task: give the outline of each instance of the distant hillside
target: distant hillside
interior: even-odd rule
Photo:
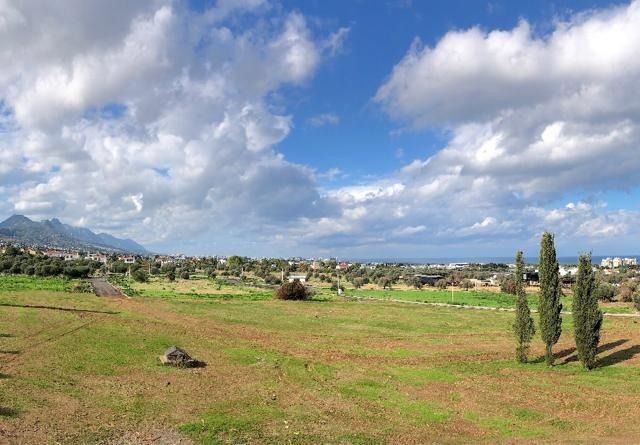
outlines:
[[[120,239],[105,233],[96,234],[88,229],[75,227],[62,223],[56,218],[39,222],[34,221],[22,215],[14,215],[0,223],[0,240],[4,240],[18,243],[69,249],[88,249],[109,250],[145,254],[149,252],[142,246],[131,239]]]

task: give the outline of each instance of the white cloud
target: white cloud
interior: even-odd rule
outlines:
[[[392,118],[414,130],[426,127],[445,128],[451,139],[442,149],[427,159],[415,159],[395,174],[372,183],[332,190],[328,195],[345,209],[354,206],[367,208],[360,225],[348,232],[354,246],[374,232],[390,240],[399,233],[407,235],[403,249],[442,244],[476,246],[485,249],[503,249],[509,245],[532,245],[543,230],[557,231],[559,238],[584,247],[606,240],[613,246],[628,243],[639,220],[638,212],[612,210],[580,201],[557,207],[568,196],[588,197],[592,193],[632,189],[640,186],[640,90],[636,87],[640,80],[640,0],[625,6],[579,14],[557,25],[551,33],[540,38],[524,20],[511,30],[484,31],[478,28],[449,32],[432,47],[425,47],[417,40],[377,92],[374,98]],[[317,238],[347,241],[341,229],[331,236],[325,229]],[[423,226],[430,230],[407,234],[405,228]],[[394,193],[384,192],[393,183]]]
[[[338,125],[340,122],[340,118],[337,114],[333,113],[321,113],[310,118],[308,121],[309,124],[314,127],[322,127],[328,125]]]
[[[323,49],[331,55],[335,55],[340,53],[343,49],[346,41],[350,32],[350,27],[342,27],[331,34],[323,44]]]
[[[12,7],[0,1],[0,129],[0,176],[5,204],[0,209],[4,212],[17,211],[36,217],[59,216],[66,220],[152,243],[170,240],[176,245],[188,238],[203,236],[223,240],[231,227],[239,232],[332,212],[316,188],[312,169],[286,161],[273,147],[290,133],[292,117],[273,110],[267,98],[283,85],[299,85],[311,79],[321,59],[322,48],[299,12],[270,18],[268,25],[259,14],[270,9],[264,1],[222,2],[201,14],[185,9],[181,3],[157,0],[109,5],[84,1],[66,2],[23,2]],[[234,32],[224,21],[241,14],[258,14],[242,18],[250,25]]]

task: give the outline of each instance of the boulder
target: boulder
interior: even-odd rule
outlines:
[[[192,358],[187,352],[180,348],[176,346],[172,346],[167,349],[163,355],[159,357],[161,362],[166,365],[169,365],[181,367],[197,367],[201,365],[201,362]]]

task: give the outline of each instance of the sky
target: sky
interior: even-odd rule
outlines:
[[[640,2],[575,1],[261,0],[164,0],[103,2],[96,0],[0,0],[0,219],[18,213],[37,220],[56,217],[66,223],[134,239],[156,252],[208,255],[293,256],[357,258],[412,258],[511,256],[518,248],[535,257],[541,232],[553,231],[560,256],[592,251],[595,255],[640,253],[640,87]]]

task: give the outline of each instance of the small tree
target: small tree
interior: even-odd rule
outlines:
[[[170,269],[166,274],[167,279],[172,282],[175,281],[176,277],[175,271],[174,269]]]
[[[535,333],[535,328],[528,304],[523,280],[524,270],[524,264],[522,251],[518,251],[516,255],[516,262],[515,283],[517,300],[516,301],[516,318],[513,327],[517,342],[516,353],[516,359],[521,363],[526,363],[529,349],[530,343]]]
[[[298,279],[290,283],[285,283],[275,290],[275,297],[282,300],[304,300],[308,298],[308,293],[306,288]]]
[[[553,365],[554,358],[553,357],[552,348],[557,342],[561,334],[562,329],[561,326],[562,322],[561,315],[562,305],[560,302],[561,291],[560,293],[559,265],[556,258],[556,252],[554,242],[554,237],[550,232],[546,232],[542,235],[539,259],[539,273],[540,287],[539,300],[540,330],[542,339],[545,344],[545,360],[548,365]]]
[[[502,293],[504,293],[512,295],[517,295],[516,281],[514,277],[510,276],[509,276],[502,278],[500,285],[500,289]]]
[[[601,310],[599,309],[597,296],[595,291],[596,287],[595,279],[591,263],[591,254],[580,255],[576,283],[574,290],[573,311],[575,340],[578,356],[584,367],[589,370],[595,366],[598,345],[600,338],[600,330],[602,325],[603,317]]]
[[[473,287],[473,283],[468,279],[463,279],[461,283],[460,284],[460,288],[461,288],[468,291],[470,289]]]
[[[138,282],[147,282],[149,278],[149,277],[146,271],[140,268],[135,270],[134,270],[131,275],[134,280]]]
[[[447,288],[447,284],[446,280],[442,279],[441,279],[436,282],[436,287],[441,290],[445,290]]]
[[[597,283],[594,291],[597,299],[603,301],[610,302],[614,300],[615,296],[615,287],[607,282],[602,282]]]
[[[190,279],[190,275],[189,271],[185,270],[181,272],[180,277],[181,279],[188,280]]]

